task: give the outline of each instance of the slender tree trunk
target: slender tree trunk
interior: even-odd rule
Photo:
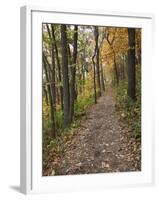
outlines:
[[[59,89],[60,88],[56,87],[56,101],[58,105],[61,105],[61,101],[60,96],[61,98],[60,94]]]
[[[85,91],[85,87],[86,75],[86,68],[85,70],[86,62],[85,60],[86,56],[86,47],[87,49],[86,44],[84,47],[83,54],[81,58],[82,62],[82,79],[83,79],[82,83],[83,93]]]
[[[82,90],[84,93],[85,89],[85,68],[83,64],[82,66]]]
[[[78,64],[77,68],[78,66],[78,72],[79,76],[78,74],[78,80],[81,80],[82,78],[82,73],[80,68]],[[78,93],[81,94],[82,92],[82,84],[80,82],[78,89]]]
[[[68,63],[71,67],[72,65],[72,57],[70,47],[68,43],[67,47],[68,57]]]
[[[47,69],[47,64],[48,62],[46,61],[47,59],[44,53],[43,54],[43,68],[45,73],[47,85],[48,94],[50,105],[51,122],[52,128],[52,132],[51,137],[55,138],[53,137],[57,136],[55,134],[55,118],[54,113],[55,113],[54,109],[52,96],[51,93],[51,87],[49,83],[50,82]]]
[[[46,54],[45,57],[45,61],[48,68],[48,78],[50,82],[52,78],[52,69],[50,63],[49,64]]]
[[[94,31],[95,36],[96,48],[96,64],[97,78],[98,91],[98,95],[101,96],[101,86],[100,77],[100,73],[99,58],[99,48],[98,43],[99,33],[98,28],[96,25]]]
[[[128,50],[125,56],[125,63],[126,75],[128,78]]]
[[[125,55],[123,56],[122,65],[122,71],[123,77],[121,78],[125,79]]]
[[[52,100],[52,104],[53,120],[54,131],[53,129],[54,132],[53,135],[56,137],[57,136],[56,133],[55,115],[56,109],[56,93],[55,78],[55,61],[54,48],[54,44],[52,38],[51,31],[49,26],[47,23],[47,29],[49,37],[51,44],[51,64],[50,71],[51,69],[50,73],[51,72],[50,78],[51,76],[51,88]]]
[[[55,62],[54,51],[54,47],[52,43],[51,55],[52,65],[52,85],[51,83],[52,91],[53,103],[54,111],[56,111],[56,93],[55,78]]]
[[[103,42],[106,37],[106,35],[105,28],[102,33],[102,38],[99,46],[100,52],[100,57],[99,55],[100,59],[101,75],[101,85],[102,91],[105,91],[105,83],[104,82],[105,78],[104,80],[103,66],[102,60],[101,53],[103,46]]]
[[[141,65],[141,49],[139,49],[138,52],[138,64]]]
[[[51,43],[51,64],[50,71],[52,74],[50,75],[51,79],[52,96],[53,101],[53,105],[55,112],[56,110],[56,95],[55,80],[55,61],[54,48],[54,44],[52,38],[52,33],[51,35],[52,31],[51,31],[49,26],[47,23],[46,28],[47,26],[47,30],[49,37],[49,39]]]
[[[101,60],[101,80],[102,90],[105,91],[104,77],[103,70],[103,65]]]
[[[129,44],[128,57],[128,95],[131,99],[135,101],[136,99],[136,77],[135,72],[136,74],[135,69],[135,29],[133,28],[128,28],[128,40]]]
[[[58,77],[60,84],[60,92],[61,104],[61,108],[63,111],[63,89],[62,85],[61,70],[61,66],[58,52],[58,48],[56,42],[55,34],[54,25],[51,25],[52,32],[52,36],[54,43],[56,57],[57,67],[58,71],[57,69],[58,73]]]
[[[114,63],[114,67],[116,79],[117,86],[119,83],[119,79],[118,70],[117,66],[115,52],[113,48],[113,53]]]
[[[92,57],[93,67],[93,76],[94,90],[94,97],[95,105],[97,102],[97,96],[96,92],[97,94],[96,89],[96,72],[95,65],[94,56]]]
[[[48,96],[47,91],[44,85],[43,88],[45,98],[46,104],[47,106],[48,104]]]
[[[78,32],[78,27],[76,24],[74,27],[74,32],[73,47],[73,57],[71,70],[71,74],[70,89],[70,108],[69,119],[71,123],[74,115],[74,106],[75,96],[75,92],[76,72],[77,56],[77,48]]]
[[[121,63],[119,62],[117,66],[118,66],[118,73],[119,81],[122,80],[122,74]]]
[[[94,91],[94,97],[95,105],[97,102],[97,98],[96,85],[96,67],[94,59],[95,59],[96,53],[96,45],[95,47],[94,54],[92,58],[93,68],[93,77]]]
[[[113,54],[114,68],[115,75],[116,77],[116,82],[118,86],[119,80],[118,71],[117,67],[116,58],[114,47],[114,44],[113,46],[115,39],[115,34],[111,40],[110,39],[109,37],[110,35],[108,31],[106,38],[108,43],[112,50]]]
[[[69,105],[70,98],[69,85],[68,68],[68,62],[67,45],[67,40],[66,25],[61,25],[61,39],[62,55],[62,64],[63,80],[63,92],[64,108],[64,127],[67,127],[69,124],[69,113],[70,103]]]

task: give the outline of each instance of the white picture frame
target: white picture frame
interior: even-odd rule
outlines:
[[[152,79],[150,66],[153,67],[152,63],[153,17],[151,14],[123,13],[100,11],[76,10],[71,11],[32,6],[25,6],[21,8],[21,158],[21,192],[26,194],[31,193],[56,192],[84,190],[100,188],[105,189],[109,187],[117,187],[151,185],[154,183],[154,156],[154,142],[152,96]],[[42,45],[41,32],[41,26],[42,22],[72,24],[95,25],[110,26],[133,27],[138,27],[142,28],[142,168],[141,172],[134,172],[112,173],[104,174],[82,175],[59,176],[47,177],[42,177],[42,126],[41,109],[42,105],[41,94],[41,70],[42,66],[41,61],[41,49]]]

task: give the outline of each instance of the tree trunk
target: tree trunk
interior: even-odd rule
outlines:
[[[52,43],[51,55],[52,67],[52,84],[51,85],[52,89],[52,93],[53,103],[54,111],[56,111],[56,95],[55,80],[55,62],[54,51],[54,47]]]
[[[85,77],[85,69],[84,64],[83,62],[82,69],[82,90],[84,94],[85,88],[85,80],[86,82]]]
[[[95,63],[94,58],[95,56],[92,57],[93,67],[93,76],[94,90],[94,97],[95,105],[97,103],[97,99],[96,88],[96,76]]]
[[[60,92],[61,104],[61,108],[63,111],[63,88],[61,84],[62,84],[61,81],[62,83],[61,72],[61,66],[59,57],[58,52],[58,50],[56,42],[55,33],[54,29],[54,25],[51,25],[52,32],[52,36],[54,43],[55,51],[56,55],[56,59],[58,72],[58,77],[60,84]]]
[[[77,57],[77,48],[78,32],[78,27],[76,24],[74,27],[74,31],[73,46],[73,57],[72,61],[71,74],[70,89],[70,108],[69,119],[71,123],[74,115],[74,109],[75,93],[75,84],[76,78],[75,80],[76,76],[75,78],[76,74],[76,67],[77,61],[76,63]]]
[[[141,65],[141,49],[139,49],[138,52],[138,64]]]
[[[46,86],[43,86],[43,90],[45,98],[46,104],[47,106],[48,104],[48,96],[47,91],[45,87]]]
[[[51,137],[55,138],[53,137],[55,137],[55,119],[54,112],[55,114],[53,103],[53,101],[51,93],[51,87],[49,83],[50,81],[48,76],[47,65],[48,61],[47,63],[47,59],[44,53],[43,54],[43,68],[45,73],[47,85],[48,94],[50,105],[51,122],[52,128],[52,132]]]
[[[100,77],[100,73],[99,58],[99,48],[98,43],[99,33],[98,28],[96,25],[94,31],[95,36],[96,48],[96,63],[97,77],[98,92],[99,97],[100,95],[101,97],[101,86]]]
[[[104,77],[103,70],[103,65],[101,60],[101,80],[102,90],[105,91]]]
[[[103,28],[102,37],[99,47],[100,51],[100,57],[99,55],[100,59],[101,74],[101,87],[102,91],[105,91],[105,84],[104,79],[103,64],[101,54],[103,46],[104,39],[106,38],[106,30],[104,29]]]
[[[78,64],[77,68],[78,66],[78,80],[80,80],[81,82],[82,76],[82,72]],[[81,94],[82,92],[82,84],[80,82],[79,87],[77,87],[78,92],[76,93]]]
[[[96,47],[95,45],[94,54],[92,58],[93,68],[93,77],[94,91],[94,99],[96,105],[97,102],[97,98],[96,85],[96,67],[94,59],[95,59],[96,53]]]
[[[123,55],[122,64],[122,79],[125,79],[125,55]]]
[[[117,66],[115,52],[113,48],[113,52],[114,62],[114,72],[115,70],[116,82],[118,86],[119,83],[119,78]]]
[[[135,101],[136,99],[136,77],[135,72],[136,74],[135,69],[135,29],[133,28],[128,28],[128,40],[129,44],[128,57],[128,95],[131,99]]]
[[[113,54],[114,68],[115,75],[116,77],[116,82],[118,86],[119,81],[118,72],[116,60],[116,56],[114,48],[115,34],[111,40],[110,39],[109,35],[110,37],[110,35],[108,31],[106,38],[108,43],[112,50]]]
[[[52,93],[53,109],[54,114],[56,110],[56,90],[55,86],[56,88],[55,83],[55,61],[54,48],[54,44],[52,38],[52,33],[51,35],[52,31],[50,29],[49,25],[47,23],[46,27],[47,25],[47,30],[49,37],[49,38],[51,45],[51,65],[50,70],[51,74],[50,78],[51,76],[51,89]]]
[[[67,127],[69,124],[69,109],[70,105],[69,103],[70,99],[69,86],[68,67],[68,63],[67,46],[67,40],[66,25],[61,25],[61,39],[62,55],[62,64],[63,80],[63,94],[64,106],[63,104],[64,108],[63,110],[64,112],[64,127]]]

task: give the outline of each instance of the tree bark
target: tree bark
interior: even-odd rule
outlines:
[[[128,95],[131,99],[135,101],[136,99],[136,82],[135,61],[135,29],[133,28],[128,28],[128,40],[129,44],[128,57]]]
[[[63,104],[64,108],[63,110],[64,112],[64,127],[67,127],[69,124],[69,111],[70,103],[69,105],[70,98],[69,85],[68,68],[68,62],[67,45],[67,40],[66,25],[61,25],[61,40],[62,56],[62,65],[63,81],[63,94],[64,106]]]

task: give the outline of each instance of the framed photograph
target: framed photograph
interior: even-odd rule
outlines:
[[[72,11],[26,6],[21,8],[21,192],[26,193],[59,192],[114,187],[152,185],[154,176],[153,161],[153,137],[152,80],[151,72],[153,67],[152,61],[153,19],[151,14],[119,13],[115,12],[75,10]]]

